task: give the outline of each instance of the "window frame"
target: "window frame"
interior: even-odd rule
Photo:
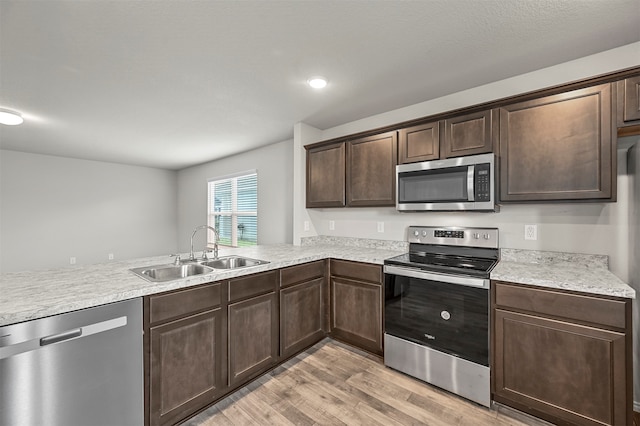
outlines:
[[[256,169],[253,169],[231,174],[207,179],[207,224],[216,229],[220,234],[220,230],[215,225],[217,216],[231,217],[231,239],[230,244],[222,244],[218,242],[218,246],[234,247],[254,246],[258,244],[258,174]],[[250,211],[238,210],[238,179],[247,177],[255,175],[256,187],[255,211]],[[212,206],[212,195],[214,192],[212,186],[226,181],[231,181],[231,209],[223,212],[215,212],[215,206]],[[239,238],[238,237],[238,217],[255,217],[256,223],[256,236],[255,243],[238,245]],[[211,230],[207,230],[207,246],[210,248],[214,246],[215,235]]]

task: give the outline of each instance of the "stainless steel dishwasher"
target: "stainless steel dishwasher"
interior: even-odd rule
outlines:
[[[21,323],[0,327],[0,426],[15,426],[74,426],[122,426],[131,425],[139,426],[143,424],[143,410],[142,299],[138,298]]]

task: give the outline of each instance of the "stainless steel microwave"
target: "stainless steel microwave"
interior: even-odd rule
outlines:
[[[396,206],[398,211],[480,211],[491,212],[499,210],[495,200],[495,154],[486,154],[400,165],[396,166],[397,179]]]

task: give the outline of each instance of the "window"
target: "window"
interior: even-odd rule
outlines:
[[[257,174],[255,170],[235,175],[208,180],[208,225],[213,227],[219,232],[219,244],[236,247],[241,246],[257,245]],[[208,243],[213,244],[215,236],[213,232],[208,231]]]

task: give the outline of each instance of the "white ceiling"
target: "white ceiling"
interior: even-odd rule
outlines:
[[[4,149],[172,169],[178,169],[293,138],[293,125],[300,121],[322,129],[614,48],[640,40],[640,0],[562,0],[282,1],[58,1],[0,0],[0,106],[22,112],[26,122],[20,126],[0,126],[0,147]],[[307,78],[317,74],[329,77],[330,84],[323,92],[306,87]]]

